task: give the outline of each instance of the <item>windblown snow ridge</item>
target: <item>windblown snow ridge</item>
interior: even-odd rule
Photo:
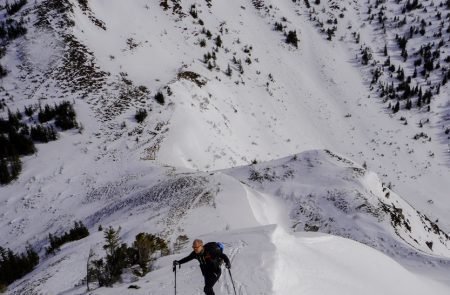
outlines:
[[[275,161],[256,164],[250,166],[227,170],[226,173],[240,180],[258,192],[273,196],[289,204],[290,212],[286,212],[290,217],[292,229],[296,231],[317,231],[329,233],[358,241],[373,247],[392,256],[408,259],[421,257],[426,260],[428,255],[435,255],[439,257],[445,257],[450,266],[450,237],[424,215],[417,211],[379,180],[377,175],[365,169],[361,166],[328,150],[322,151],[310,151]]]

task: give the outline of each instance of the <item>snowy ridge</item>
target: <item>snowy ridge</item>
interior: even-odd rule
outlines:
[[[21,294],[26,291],[74,294],[84,290],[85,286],[78,286],[84,277],[83,268],[90,247],[101,253],[102,233],[94,231],[100,223],[123,227],[123,241],[132,240],[136,233],[150,229],[173,241],[180,234],[187,234],[190,239],[201,237],[207,240],[216,239],[224,242],[233,264],[240,294],[252,294],[258,290],[264,294],[287,294],[296,288],[304,288],[314,295],[336,287],[335,283],[344,284],[338,294],[359,294],[363,285],[350,273],[336,276],[335,268],[350,263],[350,268],[372,270],[371,259],[379,264],[393,268],[397,279],[414,276],[397,263],[414,271],[431,270],[433,278],[443,280],[450,267],[450,252],[447,235],[441,231],[429,231],[432,224],[391,191],[387,199],[381,183],[375,175],[350,161],[327,151],[309,151],[289,158],[212,173],[187,173],[172,171],[167,181],[146,176],[134,177],[121,183],[124,192],[117,201],[88,198],[92,202],[80,203],[77,218],[87,220],[93,234],[87,238],[62,247],[62,251],[47,259],[26,279],[12,285],[11,294]],[[158,260],[155,270],[135,283],[156,294],[169,294],[171,290],[170,259],[181,257],[183,253]],[[201,289],[196,282],[201,281],[196,264],[183,265],[179,287],[195,294]],[[406,278],[404,283],[389,282],[389,287],[377,287],[371,291],[392,294],[407,287]],[[119,284],[113,290],[99,288],[95,294],[110,294],[125,289],[134,279],[125,275],[124,285]],[[231,292],[230,282],[225,274],[219,285],[223,293]],[[71,279],[56,283],[59,279],[55,272],[65,273],[71,264]],[[361,279],[375,285],[377,280],[387,283],[391,278],[369,276]],[[329,233],[365,243],[381,251],[369,250],[367,246],[323,233]],[[367,263],[355,261],[354,250],[368,259]],[[419,294],[427,280],[421,280],[413,294]],[[401,221],[396,223],[392,208],[396,208],[405,217],[395,216]],[[315,234],[297,233],[305,229],[323,232]],[[330,279],[324,286],[316,287],[325,276]],[[310,271],[321,268],[329,270],[313,275]],[[85,216],[88,207],[97,208],[90,216]],[[433,242],[433,251],[425,245],[428,241]],[[441,287],[434,285],[437,295]],[[328,269],[329,263],[338,265]],[[186,246],[181,252],[190,251]],[[158,175],[168,174],[162,171]]]
[[[381,183],[377,175],[350,161],[329,151],[310,151],[274,162],[258,164],[239,169],[233,169],[229,173],[250,186],[258,192],[275,196],[288,204],[291,226],[294,231],[317,231],[326,232],[360,241],[392,256],[402,255],[407,260],[410,255],[416,256],[421,253],[449,257],[450,243],[449,235],[441,230],[425,216],[413,208],[401,198]],[[310,185],[317,181],[317,185]]]
[[[394,43],[391,32],[380,42],[378,23],[367,23],[367,1],[332,1],[321,1],[313,14],[304,1],[240,0],[214,1],[178,0],[159,1],[139,0],[38,0],[29,2],[11,18],[24,19],[28,34],[5,44],[6,52],[0,61],[9,74],[0,80],[1,117],[6,119],[8,110],[23,112],[24,107],[58,103],[62,100],[72,101],[83,129],[61,132],[58,141],[37,145],[37,154],[22,158],[23,170],[18,179],[0,189],[0,245],[21,252],[28,241],[41,255],[41,263],[33,272],[9,286],[8,294],[84,294],[85,263],[90,249],[103,254],[103,234],[97,231],[98,226],[122,226],[122,241],[130,243],[138,232],[157,233],[172,242],[181,234],[224,242],[233,263],[233,274],[240,294],[422,294],[448,294],[450,284],[449,203],[450,179],[448,139],[444,134],[449,118],[448,85],[441,87],[428,112],[422,111],[392,113],[371,85],[372,67],[360,65],[360,49],[348,27],[361,28],[361,39],[380,60],[384,41]],[[92,294],[173,294],[171,262],[189,253],[189,244],[179,252],[157,260],[153,271],[141,279],[128,272],[112,289],[99,288]],[[64,245],[55,256],[44,257],[48,233],[63,233],[77,220],[83,220],[92,234],[85,239]],[[201,276],[194,262],[179,270],[179,284],[186,294],[202,294]],[[339,17],[345,14],[330,42],[316,22]],[[225,272],[215,289],[221,294],[233,293],[229,278]],[[294,30],[299,40],[297,47],[286,43],[286,32]],[[395,1],[384,1],[389,17],[401,8]],[[149,115],[141,124],[133,117],[138,109],[146,109]],[[153,98],[158,91],[166,97],[163,105]],[[390,62],[400,65],[400,54],[396,51]],[[28,125],[36,123],[36,116],[23,118]],[[131,283],[141,286],[140,290],[128,290]],[[275,30],[275,23],[281,23],[282,31]],[[1,21],[8,16],[2,8]],[[421,132],[428,136],[414,139]],[[424,40],[416,39],[414,47]]]

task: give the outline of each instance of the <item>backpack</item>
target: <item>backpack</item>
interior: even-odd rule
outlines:
[[[220,242],[216,242],[217,245],[220,249],[223,254],[224,248],[224,244]]]
[[[218,266],[222,265],[223,261],[221,257],[220,259],[220,256],[223,252],[224,248],[224,244],[220,242],[208,242],[203,246],[205,250],[213,256],[216,264]]]
[[[206,248],[207,250],[208,251],[213,253],[211,254],[216,254],[219,250],[222,254],[224,250],[224,244],[220,242],[209,242],[204,245],[205,250]]]

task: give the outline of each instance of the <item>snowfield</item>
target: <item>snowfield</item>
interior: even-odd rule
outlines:
[[[207,241],[216,240],[224,243],[232,264],[233,275],[239,294],[290,294],[302,291],[308,294],[359,294],[363,291],[375,294],[396,294],[400,292],[419,294],[427,290],[445,295],[449,288],[450,255],[449,238],[442,232],[429,232],[430,225],[412,208],[393,192],[386,198],[380,182],[374,175],[348,160],[327,151],[311,151],[275,161],[210,173],[197,172],[155,171],[148,175],[136,176],[120,183],[121,199],[111,199],[101,202],[92,196],[107,197],[108,192],[88,194],[91,198],[80,204],[77,211],[73,212],[77,219],[86,220],[93,233],[85,239],[65,245],[54,257],[47,258],[28,278],[13,284],[10,289],[12,294],[31,292],[78,294],[86,289],[82,281],[89,248],[101,256],[103,233],[94,230],[101,224],[122,226],[122,239],[129,244],[137,233],[151,229],[173,241],[180,234],[187,234],[190,240],[199,237]],[[94,289],[93,294],[114,294],[118,292],[144,294],[171,294],[173,290],[172,260],[183,258],[191,251],[189,241],[184,248],[172,255],[160,258],[153,267],[154,271],[139,279],[133,275],[124,275],[124,281],[111,288]],[[202,278],[196,262],[190,262],[178,270],[177,288],[185,294],[202,294]],[[229,275],[225,273],[216,288],[223,294],[233,293]],[[400,223],[396,223],[389,205],[401,210],[406,217]],[[314,228],[322,232],[304,232],[305,227]],[[425,241],[433,241],[433,250],[425,246]],[[39,217],[42,223],[49,223],[46,215]],[[131,285],[138,285],[141,289],[126,289]],[[341,194],[328,194],[332,189],[337,190]],[[114,192],[114,186],[109,183],[109,190]],[[152,178],[159,174],[161,179]]]
[[[189,254],[193,238],[223,242],[231,263],[237,295],[346,294],[450,294],[450,154],[448,137],[443,133],[450,119],[448,83],[435,95],[429,112],[424,109],[392,113],[370,84],[371,68],[360,63],[360,46],[370,46],[379,57],[386,42],[393,46],[397,27],[383,34],[374,22],[367,22],[367,1],[323,1],[309,10],[304,1],[242,0],[213,1],[173,0],[166,11],[160,1],[87,0],[87,8],[78,0],[38,0],[29,2],[11,18],[24,20],[29,33],[5,44],[7,49],[0,62],[9,72],[0,82],[1,118],[8,118],[8,109],[23,112],[24,107],[58,103],[63,100],[72,101],[82,128],[59,132],[59,140],[37,145],[37,154],[22,158],[23,167],[18,179],[0,188],[0,246],[20,253],[28,242],[40,255],[41,261],[34,271],[9,286],[6,294],[143,294],[162,295],[175,293],[172,261]],[[182,248],[156,260],[149,274],[138,278],[129,269],[112,288],[85,289],[86,263],[90,250],[103,257],[103,235],[98,226],[120,228],[122,241],[130,244],[138,232],[156,233],[173,245],[178,236],[187,235],[189,240]],[[54,256],[45,256],[49,233],[62,234],[78,219],[89,228],[90,236],[64,245]],[[203,294],[203,279],[195,260],[177,270],[177,294]],[[341,12],[334,39],[329,41],[318,23]],[[217,294],[234,294],[230,275],[225,268],[215,288]],[[295,30],[299,40],[298,47],[286,43],[286,31]],[[141,123],[134,118],[137,110],[147,109],[148,117]],[[393,16],[401,7],[394,1],[384,2]],[[5,0],[0,0],[0,20],[6,20]],[[36,114],[22,120],[31,125],[38,121]],[[400,64],[402,59],[395,50],[391,62]],[[282,22],[285,32],[274,30],[275,22]],[[353,31],[361,32],[361,43],[355,43]],[[158,91],[164,95],[164,104],[154,100]],[[412,139],[421,132],[431,137]],[[448,44],[442,47],[442,56],[448,53]]]

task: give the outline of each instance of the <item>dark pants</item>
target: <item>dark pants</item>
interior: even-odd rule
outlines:
[[[214,295],[213,287],[216,282],[217,282],[221,275],[221,271],[219,268],[218,272],[205,272],[204,274],[205,284],[204,291],[206,295]]]

